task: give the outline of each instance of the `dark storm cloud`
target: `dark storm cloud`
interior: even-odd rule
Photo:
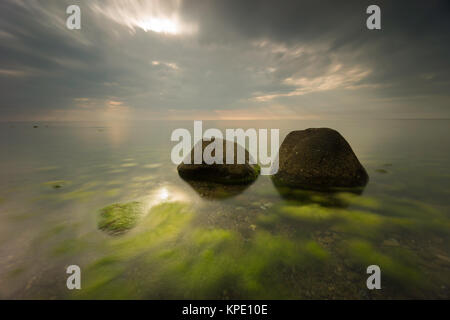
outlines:
[[[231,42],[239,40],[267,39],[292,45],[304,44],[323,47],[320,51],[324,60],[333,55],[340,55],[342,58],[372,66],[375,73],[363,83],[404,80],[416,76],[431,76],[435,81],[424,82],[421,87],[412,87],[394,88],[401,91],[422,90],[428,92],[443,93],[441,85],[449,85],[448,73],[450,66],[449,56],[450,52],[450,3],[446,1],[259,1],[252,0],[244,1],[235,0],[225,1],[217,0],[209,1],[185,1],[185,14],[200,21],[201,39],[206,42]],[[366,15],[362,14],[370,4],[378,4],[382,9],[382,31],[369,31],[365,26]],[[317,63],[309,61],[314,68],[323,68],[332,61]],[[300,64],[309,62],[298,58]],[[288,68],[295,73],[295,65]]]
[[[164,116],[168,113],[197,112],[216,110],[269,110],[285,112],[287,116],[313,114],[317,115],[390,116],[403,115],[449,117],[450,25],[448,1],[375,1],[382,8],[382,31],[369,31],[365,26],[366,8],[373,1],[221,1],[140,1],[122,0],[100,1],[19,1],[5,0],[0,3],[0,116],[5,119],[36,117],[47,114],[84,114],[112,111],[132,113],[135,118]],[[152,32],[156,27],[141,19],[149,15],[175,17],[180,24],[180,35]],[[69,4],[79,4],[82,11],[82,30],[70,31],[65,28],[66,9]]]

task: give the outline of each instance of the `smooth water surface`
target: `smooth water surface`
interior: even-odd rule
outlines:
[[[370,180],[362,194],[338,193],[331,194],[297,190],[278,190],[268,176],[261,176],[247,188],[190,185],[180,178],[169,156],[174,143],[169,140],[173,129],[183,127],[193,131],[193,122],[152,121],[127,123],[4,123],[0,125],[0,298],[79,299],[281,299],[450,298],[450,120],[377,120],[373,121],[205,121],[203,128],[280,128],[280,143],[289,131],[317,127],[330,127],[339,131],[348,141],[369,174]],[[124,234],[112,234],[99,229],[99,210],[114,203],[127,203],[138,201],[144,208],[134,227]],[[77,264],[82,269],[82,290],[69,291],[66,286],[66,267]],[[379,265],[382,273],[382,289],[370,291],[366,286],[366,267],[373,264]]]

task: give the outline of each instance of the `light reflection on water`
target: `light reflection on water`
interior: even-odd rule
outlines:
[[[362,195],[294,191],[289,197],[273,186],[269,177],[261,177],[249,187],[236,190],[228,188],[190,185],[178,177],[175,166],[170,161],[170,132],[181,126],[192,130],[192,122],[147,122],[111,125],[86,123],[42,124],[36,130],[31,123],[0,124],[0,146],[2,150],[0,176],[0,298],[294,298],[449,298],[450,274],[449,230],[450,154],[449,121],[404,121],[216,122],[204,122],[204,128],[281,128],[280,140],[291,130],[313,127],[333,127],[344,135],[369,173],[370,180]],[[144,213],[136,227],[122,236],[113,237],[97,229],[98,210],[111,204],[138,201],[145,205]],[[83,269],[83,290],[74,294],[65,288],[65,267],[76,263]],[[365,268],[370,264],[379,264],[382,271],[382,291],[368,291],[365,286]]]

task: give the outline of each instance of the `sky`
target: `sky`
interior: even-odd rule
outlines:
[[[306,1],[202,0],[194,1],[84,0],[1,0],[0,5],[0,121],[49,121],[178,119],[182,120],[237,119],[349,119],[450,118],[450,1],[402,1],[354,0]],[[366,7],[376,3],[381,9],[381,30],[368,30],[366,26]],[[81,10],[81,30],[69,30],[66,26],[66,7],[78,4]]]

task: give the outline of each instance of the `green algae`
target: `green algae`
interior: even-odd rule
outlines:
[[[61,241],[56,245],[56,246],[52,248],[51,253],[54,256],[73,255],[82,251],[87,248],[88,248],[89,244],[85,240],[81,239],[65,239]]]
[[[305,251],[316,259],[323,261],[328,259],[329,257],[329,253],[315,241],[309,241],[305,246]]]
[[[42,242],[47,240],[62,233],[63,231],[67,229],[67,226],[63,224],[58,224],[60,225],[55,225],[55,226],[50,228],[44,232],[43,232],[37,237],[36,242]]]
[[[138,289],[135,285],[141,283],[157,293],[155,281],[163,276],[165,272],[186,259],[186,255],[190,256],[187,252],[178,247],[172,245],[176,240],[182,238],[187,226],[193,215],[188,204],[177,202],[159,204],[151,208],[148,213],[141,221],[133,234],[128,234],[120,238],[113,238],[109,245],[109,251],[114,253],[100,258],[89,265],[86,271],[86,282],[82,290],[74,295],[75,298],[106,298],[110,299],[125,298],[135,295]],[[127,274],[127,264],[131,261],[135,261],[148,271],[144,274]],[[176,277],[176,274],[172,274],[172,279]],[[138,276],[138,280],[133,279]]]
[[[193,229],[189,227],[192,216],[189,205],[181,203],[165,203],[152,208],[132,235],[114,241],[112,249],[114,255],[105,257],[97,261],[88,268],[89,280],[85,287],[89,289],[79,297],[85,298],[90,296],[116,298],[115,294],[107,293],[116,290],[118,283],[123,283],[125,291],[132,291],[133,283],[123,281],[125,262],[136,259],[141,262],[135,262],[148,272],[144,275],[136,275],[145,291],[144,296],[151,298],[161,297],[170,298],[179,297],[190,298],[223,297],[224,292],[244,292],[254,297],[274,297],[270,294],[260,294],[267,285],[278,286],[267,276],[277,274],[278,269],[296,265],[302,261],[312,260],[322,261],[329,256],[317,243],[299,243],[280,236],[275,236],[264,231],[256,231],[250,242],[246,243],[238,233],[224,229]]]
[[[331,231],[364,236],[373,239],[378,238],[388,231],[392,231],[396,228],[401,228],[406,229],[411,228],[416,224],[411,219],[407,218],[391,217],[381,215],[375,212],[363,210],[324,207],[317,204],[301,205],[290,204],[278,207],[276,210],[281,216],[291,220],[307,223],[318,226],[327,226]]]
[[[420,271],[416,268],[411,267],[411,264],[417,263],[417,259],[403,251],[403,259],[404,261],[406,255],[408,260],[403,262],[400,255],[386,254],[381,252],[371,245],[369,242],[361,240],[349,240],[347,243],[348,254],[352,260],[353,258],[355,263],[360,264],[365,268],[370,265],[374,264],[379,266],[383,275],[387,277],[390,280],[409,287],[418,286],[418,285],[423,286],[424,282],[423,276]]]
[[[124,233],[133,228],[136,224],[139,217],[142,213],[142,204],[138,202],[129,202],[131,203],[119,204],[113,204],[104,208],[100,210],[100,219],[98,223],[98,228],[101,230],[113,235],[119,235]]]
[[[278,214],[270,213],[269,214],[265,214],[261,215],[258,216],[257,220],[260,224],[268,226],[272,226],[278,222],[279,218]]]
[[[346,188],[336,188],[331,191],[323,191],[307,190],[299,188],[292,188],[278,185],[273,179],[272,183],[282,198],[283,198],[290,202],[296,202],[303,205],[308,204],[317,204],[324,207],[330,207],[343,208],[348,207],[351,203],[346,199],[355,199],[361,194],[362,190],[358,188],[344,189]],[[348,194],[355,195],[352,197],[350,196],[344,197]],[[340,195],[344,194],[344,196]]]
[[[113,188],[111,189],[110,189],[104,192],[104,194],[108,197],[115,197],[120,194],[121,189],[119,188]]]
[[[186,297],[193,297],[197,298],[214,297],[219,298],[228,292],[240,293],[254,298],[271,296],[270,292],[263,289],[269,286],[277,286],[276,282],[270,281],[268,275],[274,276],[286,265],[295,265],[299,260],[299,247],[293,242],[281,237],[275,236],[263,231],[257,231],[254,237],[246,244],[237,233],[220,229],[214,230],[198,230],[194,237],[197,241],[193,244],[185,243],[185,250],[180,249],[180,253],[185,251],[189,254],[178,255],[176,261],[172,261],[173,267],[165,270],[165,282],[169,279],[177,279],[177,294]]]
[[[135,234],[122,239],[117,244],[117,250],[126,257],[131,256],[139,252],[143,252],[166,243],[174,241],[182,234],[193,216],[193,214],[189,205],[181,202],[172,202],[170,203],[165,203],[152,207],[146,215],[141,221],[137,229]]]
[[[224,243],[229,242],[234,239],[234,235],[231,231],[222,229],[214,229],[212,230],[197,230],[193,235],[193,239],[195,244],[199,246],[215,247]]]
[[[77,293],[76,298],[124,298],[137,296],[152,299],[225,299],[229,297],[255,299],[290,298],[298,297],[297,284],[289,282],[292,277],[312,277],[306,286],[313,285],[328,266],[335,266],[334,245],[345,247],[344,260],[350,260],[353,266],[364,268],[371,264],[380,264],[385,283],[410,289],[409,281],[422,287],[422,276],[418,268],[411,266],[418,263],[418,257],[401,247],[383,247],[382,251],[367,241],[383,241],[387,234],[404,229],[413,231],[429,212],[433,219],[443,219],[442,214],[426,204],[416,210],[421,212],[414,220],[407,216],[397,215],[392,216],[371,211],[328,207],[315,204],[300,205],[296,202],[279,203],[264,210],[255,218],[256,228],[244,235],[240,232],[225,228],[206,228],[197,226],[193,217],[198,215],[189,204],[180,202],[167,202],[153,207],[141,220],[132,233],[119,238],[112,238],[108,252],[113,253],[102,258],[91,265],[86,272],[90,279],[84,287],[85,293]],[[279,229],[268,232],[275,225],[295,225],[290,221],[298,221],[300,226],[306,222],[321,228],[327,223],[330,229],[346,237],[357,236],[362,239],[338,241],[330,247],[300,231],[291,235],[280,233]],[[363,199],[343,193],[343,201],[359,201],[355,206],[377,210],[383,209],[377,201]],[[253,225],[250,220],[245,226]],[[338,286],[345,282],[336,281]]]
[[[312,222],[320,223],[332,218],[335,216],[335,211],[329,209],[321,206],[317,204],[310,204],[312,205],[297,206],[291,205],[283,206],[279,209],[280,213],[286,217],[294,219],[302,220]]]
[[[125,263],[115,256],[108,256],[98,260],[89,266],[85,272],[88,276],[87,280],[82,283],[82,290],[73,293],[73,297],[79,299],[125,299],[132,294],[133,285],[129,282],[124,281],[122,277],[126,271]]]
[[[125,164],[121,164],[120,167],[124,168],[128,168],[137,166],[139,164],[135,163],[123,163]]]
[[[372,197],[362,196],[351,193],[338,193],[335,197],[351,205],[372,209],[377,209],[381,207],[381,203],[376,199]]]

